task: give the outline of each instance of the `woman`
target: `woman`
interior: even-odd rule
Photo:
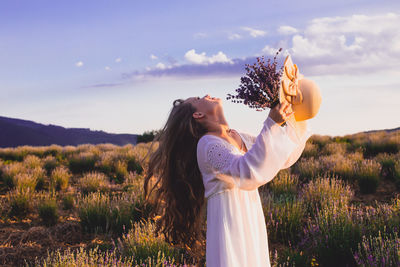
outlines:
[[[201,238],[202,208],[207,198],[206,267],[224,266],[253,267],[270,265],[265,221],[258,191],[258,187],[272,180],[279,171],[292,165],[300,156],[310,135],[308,128],[301,137],[296,135],[296,124],[287,119],[293,114],[290,104],[282,103],[271,109],[259,135],[255,137],[230,129],[225,119],[220,99],[207,96],[201,97],[192,97],[185,100],[176,100],[166,124],[159,137],[159,146],[150,159],[148,171],[145,181],[145,196],[149,195],[156,188],[154,203],[161,217],[158,221],[158,229],[164,233],[166,240],[175,244],[187,245],[190,249],[196,249],[196,241]],[[157,180],[149,193],[148,186],[152,177]],[[280,126],[287,121],[287,127]]]

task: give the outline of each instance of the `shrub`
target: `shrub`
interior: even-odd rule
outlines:
[[[92,192],[101,191],[105,191],[109,186],[108,178],[102,173],[96,172],[89,172],[91,173],[86,173],[79,181],[79,187],[83,194],[87,194]]]
[[[400,190],[400,160],[397,160],[395,163],[394,170],[395,168],[395,183],[398,189]]]
[[[38,191],[43,190],[45,188],[46,184],[46,180],[45,176],[40,176],[36,179],[36,183],[35,190]]]
[[[316,263],[315,259],[309,260],[309,257],[302,251],[298,251],[300,250],[290,247],[289,248],[285,248],[278,256],[278,253],[276,249],[274,253],[270,252],[270,255],[271,267],[290,267],[295,266],[299,267],[314,266],[319,266]]]
[[[27,168],[34,168],[41,167],[42,165],[41,159],[34,155],[27,155],[24,160],[23,163]]]
[[[3,174],[2,175],[3,185],[8,188],[14,188],[15,186],[15,182],[14,178],[17,174],[25,172],[26,169],[25,168],[23,164],[19,162],[13,162],[13,163],[5,165],[2,169]]]
[[[382,154],[378,154],[375,159],[381,164],[381,176],[389,179],[394,180],[396,175],[395,170],[395,166],[396,162],[395,158],[391,155],[386,153],[380,153]]]
[[[101,252],[97,247],[87,251],[81,246],[78,250],[73,251],[69,248],[63,251],[59,250],[49,253],[45,259],[41,260],[36,260],[36,266],[87,266],[110,267],[108,266],[122,267],[135,266],[133,258],[125,258],[123,259],[117,255],[115,251],[107,252],[109,251]]]
[[[319,152],[319,147],[318,145],[308,141],[306,144],[302,154],[301,157],[309,158],[310,157],[317,157]]]
[[[317,160],[315,158],[311,157],[312,158],[305,159],[303,158],[294,165],[295,172],[299,174],[299,178],[306,181],[312,179],[312,178],[322,174],[323,170],[321,163]]]
[[[358,249],[354,253],[354,258],[358,266],[369,266],[373,267],[388,266],[400,266],[400,240],[398,234],[388,235],[384,235],[383,238],[380,232],[377,237],[368,236],[370,237],[363,236],[362,242],[358,245]]]
[[[357,207],[357,216],[356,220],[362,222],[364,229],[364,234],[374,235],[375,236],[379,234],[379,232],[385,233],[388,232],[398,231],[398,227],[400,224],[400,199],[396,198],[389,204],[386,203],[380,204],[377,203],[376,207],[371,206],[367,206],[364,208]]]
[[[335,143],[329,143],[327,144],[323,147],[321,152],[326,155],[339,154],[343,155],[346,154],[347,148],[347,143],[339,143],[333,142]]]
[[[43,156],[46,156],[55,157],[62,153],[62,147],[58,145],[53,145],[55,144],[48,146],[47,145],[45,152],[44,150]]]
[[[281,170],[275,178],[269,183],[267,183],[267,186],[270,190],[275,196],[286,195],[290,197],[291,196],[295,196],[297,193],[297,188],[299,181],[298,182],[298,177],[294,175],[291,175],[289,171],[285,170]]]
[[[62,199],[62,208],[65,210],[69,210],[73,208],[74,206],[74,196],[71,194],[67,194],[69,195],[65,195]]]
[[[329,136],[316,135],[312,135],[310,138],[310,141],[315,144],[319,146],[319,149],[321,149],[326,145],[332,141],[332,138]]]
[[[329,208],[332,204],[336,204],[342,206],[347,206],[354,194],[349,185],[346,184],[342,181],[335,177],[324,176],[311,181],[302,188],[300,194],[304,201],[311,216],[315,214],[320,210],[327,208]]]
[[[70,171],[75,174],[80,174],[94,170],[96,162],[98,158],[98,156],[90,152],[82,152],[77,155],[75,155],[69,159],[69,163],[68,163]]]
[[[44,163],[43,166],[47,173],[47,175],[51,175],[52,171],[57,167],[60,165],[58,161],[52,156],[48,156],[44,159]]]
[[[361,193],[366,194],[372,193],[376,192],[376,190],[379,184],[381,168],[380,164],[375,161],[371,160],[364,160],[358,165],[356,173],[356,176],[358,180],[358,183]]]
[[[38,214],[44,225],[49,226],[55,225],[58,221],[59,215],[58,217],[57,205],[56,200],[53,198],[48,198],[46,199],[42,199],[38,204]]]
[[[23,219],[24,218],[31,212],[32,208],[32,203],[31,205],[32,198],[32,194],[30,190],[28,189],[25,190],[17,189],[8,194],[8,201],[10,206],[9,215],[11,217],[15,217],[19,219]]]
[[[113,181],[114,179],[117,183],[122,184],[128,174],[127,168],[127,164],[125,162],[118,160],[114,165],[114,172],[111,177],[112,177]]]
[[[111,202],[110,197],[106,195],[102,195],[98,193],[92,193],[82,199],[79,203],[78,212],[82,227],[85,231],[97,233],[98,232],[108,232],[110,228],[110,208]]]
[[[142,166],[141,165],[135,158],[132,157],[128,159],[127,166],[127,170],[130,172],[136,172],[138,174],[142,174],[143,170]]]
[[[316,256],[316,261],[322,266],[353,266],[355,263],[352,252],[356,249],[358,244],[361,240],[362,234],[362,227],[359,222],[352,220],[353,216],[353,212],[345,207],[333,203],[332,205],[321,210],[318,213],[313,220],[308,220],[308,221],[304,230],[304,238],[299,244],[300,249],[307,252],[308,254]]]
[[[116,196],[112,197],[96,192],[97,193],[92,193],[82,199],[79,203],[78,213],[81,221],[81,224],[84,230],[89,232],[102,233],[112,232],[118,234],[120,234],[130,229],[133,223],[139,221],[143,215],[143,210],[139,209],[138,206],[143,205],[141,199],[130,194],[124,194],[121,196]]]
[[[66,189],[68,187],[69,179],[71,178],[71,174],[69,172],[65,167],[61,166],[53,170],[51,176],[51,184],[52,188],[58,191]]]
[[[156,231],[156,227],[152,222],[146,221],[148,222],[141,222],[135,223],[133,228],[127,234],[122,237],[122,239],[118,239],[118,247],[122,255],[130,257],[135,257],[135,261],[144,261],[149,258],[154,258],[155,255],[160,252],[168,258],[173,261],[177,260],[182,263],[183,261],[183,252],[173,247],[166,242],[161,236],[157,235]]]
[[[32,175],[27,173],[18,173],[14,178],[14,182],[17,189],[21,189],[24,190],[26,189],[35,190],[37,182],[37,178]]]
[[[26,151],[22,151],[20,148],[19,150],[16,148],[2,148],[4,149],[0,149],[0,158],[1,158],[5,161],[16,161],[20,162],[23,161],[23,160],[26,155]]]
[[[269,238],[274,242],[281,242],[288,244],[291,242],[295,242],[299,240],[302,227],[302,223],[306,213],[304,202],[302,200],[291,197],[288,198],[283,195],[282,197],[278,197],[271,195],[263,195],[263,206]]]
[[[354,175],[356,163],[356,161],[354,160],[348,155],[345,156],[341,154],[334,154],[327,156],[321,157],[322,164],[324,169],[325,169],[325,173],[329,173],[333,175],[341,177],[342,179],[351,181],[355,179]]]
[[[399,146],[397,143],[384,139],[382,140],[377,140],[369,141],[365,143],[365,153],[364,153],[366,157],[371,157],[375,156],[380,153],[387,153],[394,154],[398,152],[399,150]]]

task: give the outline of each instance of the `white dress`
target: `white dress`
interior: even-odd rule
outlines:
[[[297,136],[294,126],[287,120],[287,126],[281,127],[269,117],[264,122],[263,128],[257,138],[241,132],[240,135],[248,151],[244,153],[234,146],[223,139],[213,135],[204,135],[199,141],[197,147],[197,158],[199,167],[202,174],[207,202],[206,266],[210,267],[263,267],[270,266],[266,226],[260,198],[258,191],[258,187],[272,180],[280,170],[289,167],[297,161],[304,149],[306,141],[312,134],[308,127],[301,136]]]

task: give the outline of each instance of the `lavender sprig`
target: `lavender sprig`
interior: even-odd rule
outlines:
[[[283,70],[283,66],[277,71],[277,55],[282,51],[281,47],[276,53],[272,61],[268,58],[266,63],[264,57],[257,57],[257,61],[254,65],[246,64],[245,69],[247,73],[244,77],[241,77],[241,83],[238,89],[234,90],[238,93],[236,95],[228,94],[227,99],[235,103],[243,103],[251,108],[255,108],[258,112],[267,108],[272,108],[279,103],[279,92],[280,80]]]

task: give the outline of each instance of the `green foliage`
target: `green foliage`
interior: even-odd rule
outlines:
[[[82,174],[82,173],[91,171],[95,169],[95,165],[98,158],[96,155],[90,152],[82,152],[70,158],[68,163],[70,171],[74,174]]]
[[[299,240],[302,228],[303,220],[306,214],[306,211],[304,203],[301,199],[297,199],[292,197],[286,197],[285,195],[278,197],[271,195],[267,195],[263,197],[263,206],[268,232],[269,239],[275,242],[281,242],[288,245],[291,242],[295,242]]]
[[[78,212],[82,227],[85,231],[97,233],[105,233],[110,232],[120,234],[128,230],[132,227],[132,223],[139,221],[145,213],[140,209],[140,205],[142,205],[141,199],[130,194],[126,193],[121,196],[117,196],[111,197],[107,195],[96,192],[97,193],[92,193],[82,199],[79,204]]]
[[[380,179],[380,176],[381,168],[380,164],[375,161],[371,160],[364,160],[359,165],[357,170],[356,175],[358,181],[358,185],[360,189],[360,191],[364,194],[374,193],[378,187]]]
[[[314,157],[318,157],[319,151],[319,147],[318,145],[311,142],[312,141],[307,141],[307,142],[303,151],[302,156],[304,158]]]
[[[66,189],[68,186],[69,181],[72,176],[66,168],[62,166],[56,168],[52,171],[51,178],[51,186],[54,190],[58,191]]]
[[[10,206],[9,215],[10,217],[14,217],[19,219],[23,219],[27,217],[27,216],[32,210],[32,204],[31,202],[32,198],[32,194],[29,188],[25,190],[17,189],[13,191],[8,194],[8,201]]]
[[[312,178],[322,174],[322,169],[323,169],[322,165],[320,161],[312,157],[310,158],[302,158],[295,164],[294,168],[296,173],[298,173],[300,179],[304,181],[307,181],[312,179]]]
[[[362,236],[362,225],[353,219],[353,215],[352,211],[348,211],[346,207],[335,204],[320,211],[316,215],[314,220],[308,221],[304,233],[304,238],[301,242],[301,249],[312,255],[315,255],[318,263],[322,266],[340,266],[353,265],[355,264],[352,252],[356,249],[358,244],[361,240]]]
[[[308,211],[312,215],[316,214],[320,210],[328,208],[334,204],[341,206],[347,206],[354,194],[349,185],[340,180],[336,177],[324,176],[326,177],[319,177],[314,180],[310,181],[308,184],[304,185],[300,193],[301,197],[303,198]]]
[[[126,178],[126,177],[128,174],[127,165],[125,162],[121,161],[117,161],[114,166],[114,171],[111,176],[112,180],[116,181],[115,182],[120,184],[123,183]]]
[[[41,220],[44,225],[49,226],[55,225],[58,221],[59,216],[58,214],[57,207],[57,203],[55,198],[45,198],[40,201],[38,205],[38,213]]]
[[[145,143],[153,141],[156,136],[162,131],[160,130],[153,130],[151,131],[145,131],[142,135],[138,135],[137,138],[137,143]]]
[[[362,242],[358,246],[357,250],[354,254],[354,258],[358,266],[396,266],[400,266],[400,240],[397,233],[391,234],[385,234],[383,235],[379,232],[378,236],[375,237],[371,236],[367,237],[363,236]]]
[[[369,142],[365,143],[365,157],[371,157],[375,156],[380,153],[389,153],[394,154],[398,152],[399,150],[399,144],[390,141],[384,140],[377,142],[375,139],[373,142]]]
[[[134,262],[133,258],[129,258],[121,259],[116,253],[116,251],[107,252],[102,252],[97,248],[91,249],[87,251],[82,247],[74,251],[69,248],[63,252],[59,250],[49,253],[45,259],[41,260],[36,260],[36,266],[57,266],[62,267],[83,266],[87,266],[110,267],[108,266],[123,267],[134,266]]]
[[[127,170],[130,172],[136,172],[138,174],[142,174],[143,170],[143,169],[140,163],[134,157],[130,157],[128,160],[127,165]]]
[[[72,194],[69,194],[65,195],[62,199],[62,208],[65,210],[72,210],[70,209],[74,208],[75,203],[74,196]]]
[[[288,170],[281,170],[278,174],[272,181],[273,182],[268,183],[267,186],[274,196],[279,196],[285,195],[289,197],[297,195],[297,188],[299,181],[298,182],[298,177],[294,175],[293,174],[292,176]]]
[[[86,195],[93,192],[99,191],[104,192],[108,189],[109,185],[109,183],[108,179],[103,173],[95,172],[89,172],[91,173],[86,173],[79,181],[79,187],[82,193]]]
[[[49,156],[44,159],[44,162],[43,166],[47,173],[47,175],[51,175],[52,171],[57,167],[61,165],[60,164],[57,160],[57,159],[52,156]]]
[[[135,223],[133,228],[128,233],[118,240],[118,246],[121,252],[125,256],[132,257],[134,256],[136,261],[143,261],[149,258],[154,258],[155,255],[160,252],[171,260],[169,260],[172,264],[176,259],[182,263],[183,259],[183,255],[181,251],[166,243],[162,237],[156,234],[155,225],[148,221],[146,222],[141,222]]]
[[[299,250],[291,247],[287,247],[289,248],[286,248],[278,255],[277,251],[275,251],[275,254],[270,255],[271,262],[271,266],[274,267],[290,267],[294,266],[299,267],[303,267],[316,266],[318,265],[314,265],[310,262],[312,261],[315,264],[315,259],[311,260],[308,257],[307,254],[303,253],[303,251],[299,251]]]

